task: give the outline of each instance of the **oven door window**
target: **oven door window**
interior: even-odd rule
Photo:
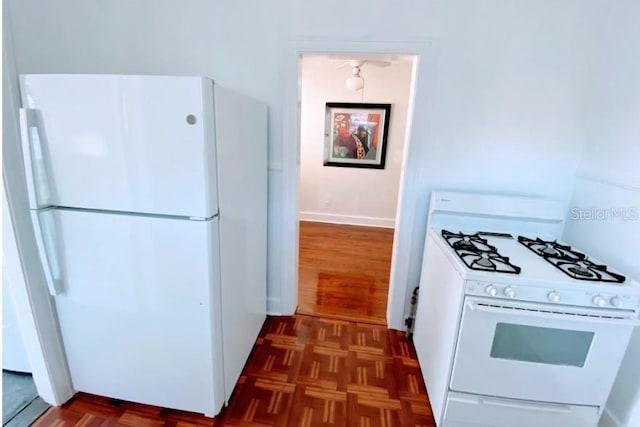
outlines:
[[[554,365],[583,367],[589,352],[594,336],[593,332],[570,330],[506,323],[497,323],[490,353],[490,357],[495,358]]]

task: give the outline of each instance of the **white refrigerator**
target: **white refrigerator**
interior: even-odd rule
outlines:
[[[50,293],[54,298],[74,390],[126,400],[215,416],[229,398],[266,316],[267,156],[267,106],[226,89],[206,78],[183,76],[68,75],[20,75],[22,149],[34,229]]]

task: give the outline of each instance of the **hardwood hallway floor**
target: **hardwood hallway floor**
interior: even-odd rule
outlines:
[[[298,313],[385,325],[391,258],[394,230],[386,228],[357,226],[300,221],[299,244]]]

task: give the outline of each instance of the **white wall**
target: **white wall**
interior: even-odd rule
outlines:
[[[405,265],[392,266],[392,285],[396,279],[411,289],[418,284],[429,192],[435,189],[461,190],[525,194],[552,198],[565,203],[569,200],[582,143],[582,89],[584,85],[584,65],[589,47],[589,33],[585,20],[592,12],[581,2],[472,1],[443,3],[439,22],[440,34],[429,50],[433,55],[421,61],[418,76],[414,123],[405,179],[406,186],[402,194],[400,221],[395,240],[399,251],[394,258]],[[389,304],[402,304],[395,297]]]
[[[599,14],[594,25],[593,51],[589,63],[589,79],[585,92],[585,145],[571,202],[563,239],[624,272],[630,279],[640,280],[640,260],[638,248],[640,241],[640,141],[640,41],[640,3],[632,0],[610,2]],[[640,425],[640,331],[635,332],[609,400],[603,420],[609,425],[634,427]],[[597,218],[589,217],[591,211],[597,214]]]
[[[295,186],[290,186],[289,161],[295,159],[298,141],[290,137],[295,121],[290,118],[290,80],[296,76],[292,59],[298,46],[313,42],[317,49],[331,45],[353,50],[404,49],[419,53],[411,147],[407,153],[395,241],[396,255],[391,280],[390,326],[402,328],[402,313],[408,304],[407,290],[418,284],[429,190],[439,188],[539,194],[568,201],[580,146],[579,125],[582,56],[590,44],[585,42],[584,15],[589,13],[582,0],[554,1],[426,1],[401,9],[393,0],[378,0],[375,7],[365,0],[347,2],[332,0],[320,2],[242,0],[234,2],[202,2],[197,0],[81,1],[6,0],[13,26],[17,69],[19,73],[80,72],[176,74],[200,74],[210,76],[223,85],[261,100],[269,104],[269,310],[280,313],[294,293],[293,248],[285,243],[295,235],[289,210],[295,209]]]
[[[403,61],[393,61],[393,65],[385,67],[366,65],[362,66],[362,74],[365,79],[364,93],[351,91],[345,87],[345,79],[351,76],[351,67],[335,68],[347,59],[331,59],[319,56],[304,56],[301,62],[302,73],[301,90],[300,185],[298,190],[299,198],[300,219],[305,220],[388,227],[393,227],[395,223],[396,209],[406,131],[412,69],[412,64],[408,58]],[[391,105],[385,169],[352,168],[324,166],[325,102],[386,103]]]
[[[6,194],[3,187],[2,192],[2,288],[2,320],[3,324],[2,339],[2,369],[31,373],[32,371],[19,324],[15,308],[16,303],[12,295],[12,288],[17,287],[26,288],[17,249],[11,220],[6,199]]]

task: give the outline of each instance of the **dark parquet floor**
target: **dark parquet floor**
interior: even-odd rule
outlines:
[[[435,426],[413,346],[402,332],[390,330],[380,325],[300,315],[267,318],[229,404],[219,416],[213,419],[194,414],[109,399],[80,393],[69,402],[61,407],[50,409],[33,425],[37,427],[66,427],[147,426],[170,427],[205,426],[286,426],[305,427],[328,426],[383,427],[410,426]]]
[[[145,427],[232,426],[284,426],[300,427],[333,426],[374,427],[435,426],[414,348],[403,332],[388,330],[385,325],[386,308],[393,230],[367,227],[300,222],[300,285],[298,314],[292,316],[268,317],[227,407],[214,419],[195,414],[121,401],[80,393],[62,407],[51,408],[33,425],[37,427],[105,427],[116,426]]]

